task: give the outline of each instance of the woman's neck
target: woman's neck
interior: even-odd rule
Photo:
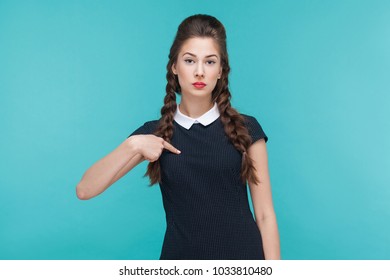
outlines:
[[[182,98],[180,103],[179,106],[180,112],[187,116],[192,118],[196,118],[201,116],[208,111],[214,106],[214,103],[210,100],[194,100],[188,101]]]

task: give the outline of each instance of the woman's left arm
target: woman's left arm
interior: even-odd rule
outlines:
[[[250,146],[248,153],[253,162],[260,183],[256,184],[248,182],[249,187],[257,226],[258,226],[262,236],[263,246],[265,258],[266,260],[273,259],[273,260],[281,258],[280,249],[280,243],[277,222],[272,200],[272,196],[269,172],[268,169],[268,160],[265,139],[260,139]]]

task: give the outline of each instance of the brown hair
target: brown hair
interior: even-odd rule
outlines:
[[[212,92],[212,101],[217,103],[220,114],[221,120],[224,126],[224,131],[236,149],[242,153],[241,178],[244,183],[247,181],[257,183],[259,182],[253,163],[247,152],[252,140],[244,123],[244,118],[232,107],[230,102],[231,96],[228,86],[228,75],[230,71],[226,42],[226,34],[225,29],[221,22],[214,17],[208,15],[198,14],[187,18],[179,25],[177,33],[170,50],[166,77],[167,81],[166,90],[166,95],[164,99],[164,104],[161,110],[161,118],[154,134],[169,142],[173,134],[173,120],[174,114],[177,108],[176,97],[176,93],[180,94],[180,86],[177,78],[172,71],[172,66],[177,60],[178,55],[184,42],[188,39],[196,37],[213,38],[219,47],[221,59],[222,72],[221,76]],[[161,180],[160,165],[159,160],[149,163],[145,176],[150,176],[150,186],[162,181]]]

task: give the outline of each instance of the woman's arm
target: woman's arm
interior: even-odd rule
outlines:
[[[96,196],[105,191],[110,186],[137,165],[145,159],[151,162],[157,160],[160,156],[164,148],[167,149],[176,154],[180,153],[177,149],[161,138],[153,135],[135,135],[128,138],[123,142],[114,150],[91,166],[84,174],[81,179],[76,188],[76,194],[79,199],[86,200]]]
[[[260,139],[250,146],[248,153],[252,160],[256,169],[256,173],[260,181],[258,184],[249,183],[249,185],[256,221],[262,236],[263,246],[265,257],[265,259],[281,259],[280,248],[280,243],[277,222],[272,200],[270,180],[268,169],[268,162],[266,146],[264,139]]]

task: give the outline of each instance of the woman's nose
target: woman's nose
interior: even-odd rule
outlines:
[[[204,77],[204,71],[202,63],[198,63],[195,71],[195,76],[198,77]]]

